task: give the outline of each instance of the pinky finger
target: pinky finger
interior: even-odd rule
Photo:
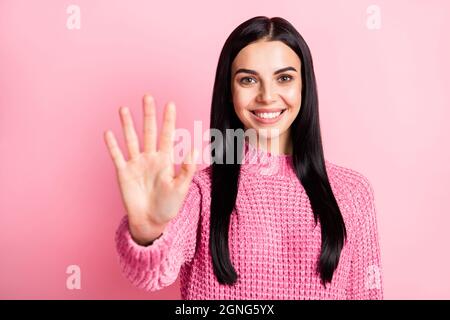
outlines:
[[[114,134],[109,130],[107,130],[104,134],[104,138],[108,148],[111,157],[117,169],[120,169],[126,166],[126,162],[114,136]]]

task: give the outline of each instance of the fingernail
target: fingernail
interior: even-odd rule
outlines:
[[[146,95],[145,98],[146,103],[152,103],[154,100],[152,96],[150,95]]]

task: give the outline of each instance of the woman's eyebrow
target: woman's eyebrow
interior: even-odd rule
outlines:
[[[241,68],[235,72],[234,76],[239,73],[248,73],[256,75],[259,75],[257,71],[249,69]],[[288,67],[282,68],[274,72],[274,74],[276,74],[291,70],[297,72],[297,71],[294,67],[290,66]]]

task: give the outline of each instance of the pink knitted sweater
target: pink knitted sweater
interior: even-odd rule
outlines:
[[[308,196],[293,170],[292,155],[273,155],[245,143],[236,207],[231,216],[229,232],[230,257],[238,276],[238,282],[231,286],[219,284],[214,274],[209,248],[210,182],[211,166],[197,171],[178,215],[168,224],[164,233],[149,246],[142,246],[133,241],[130,234],[126,214],[121,220],[116,232],[116,246],[123,275],[135,286],[150,291],[155,291],[170,285],[180,276],[181,299],[383,299],[383,288],[376,215],[373,190],[367,178],[356,171],[333,164],[326,160],[326,169],[332,189],[346,224],[348,238],[342,251],[338,267],[335,271],[332,282],[324,288],[315,269],[321,246],[320,221],[316,227]]]

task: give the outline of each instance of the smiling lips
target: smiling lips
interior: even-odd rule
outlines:
[[[266,124],[270,124],[274,123],[278,121],[282,118],[281,116],[284,112],[287,109],[276,108],[272,108],[274,109],[259,109],[251,110],[251,112],[254,116],[255,119],[262,123]]]

